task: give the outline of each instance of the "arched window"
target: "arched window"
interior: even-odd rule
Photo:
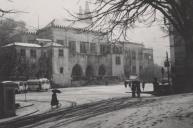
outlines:
[[[93,66],[88,65],[90,66],[87,66],[86,71],[86,77],[89,79],[94,76],[94,71],[92,67]]]
[[[104,76],[106,74],[106,70],[104,65],[100,65],[99,70],[99,76]]]
[[[76,64],[73,68],[72,70],[72,74],[71,75],[73,80],[80,80],[82,77],[82,73],[83,75],[82,70],[82,69],[80,65]]]

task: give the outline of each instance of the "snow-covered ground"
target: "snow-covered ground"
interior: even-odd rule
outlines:
[[[159,99],[155,102],[137,107],[132,108],[124,109],[117,111],[94,117],[90,118],[86,120],[73,123],[66,126],[64,127],[67,128],[193,128],[193,94],[188,94],[184,95],[174,95],[170,97],[166,97],[162,99]],[[63,127],[59,127],[57,128],[61,128]]]
[[[25,127],[23,128],[81,128],[193,128],[193,93],[187,94],[182,94],[160,97],[145,97],[140,99],[132,98],[138,102],[134,102],[131,100],[125,100],[134,104],[133,106],[112,111],[108,111],[109,108],[101,114],[95,115],[96,111],[93,110],[93,108],[82,109],[73,113],[73,111],[71,116],[68,114],[62,114],[45,120]],[[108,104],[102,105],[104,109],[109,106]],[[99,111],[103,110],[99,104]],[[116,101],[111,101],[114,102]]]
[[[57,95],[63,107],[71,106],[73,102],[80,106],[75,107],[65,110],[56,110],[57,114],[53,116],[46,115],[46,119],[36,115],[31,118],[31,120],[38,117],[38,120],[33,123],[23,123],[28,126],[21,125],[25,128],[91,128],[193,128],[193,93],[181,94],[167,96],[157,97],[152,96],[148,94],[143,93],[141,98],[131,98],[130,88],[124,88],[124,86],[120,84],[121,85],[107,86],[85,87],[72,88],[68,88],[60,89],[63,93]],[[39,114],[50,110],[51,91],[46,92],[35,92],[27,94],[27,104],[35,104],[32,106],[39,110]],[[24,103],[24,93],[16,96],[17,102]],[[146,86],[146,91],[152,91],[152,85]],[[7,126],[19,126],[16,120],[15,124],[7,124]],[[21,109],[20,112],[24,112]],[[23,119],[21,123],[24,121]]]
[[[118,85],[99,86],[85,87],[61,88],[63,89],[59,89],[63,92],[57,95],[58,97],[59,102],[62,104],[62,107],[68,107],[72,105],[78,105],[87,103],[94,102],[111,98],[127,96],[131,96],[131,91],[129,87],[127,88],[126,89],[122,83]],[[26,96],[27,102],[32,104],[34,105],[30,107],[35,111],[39,110],[38,111],[37,113],[41,113],[44,112],[49,111],[51,107],[50,104],[52,92],[50,89],[48,92],[30,92],[26,94]],[[17,102],[21,104],[25,103],[25,94],[17,94],[16,97],[16,102]],[[152,91],[152,84],[147,84],[145,88],[145,91]],[[151,96],[148,94],[142,94],[142,97],[149,96]],[[20,115],[21,113],[22,112],[17,112],[17,115]]]

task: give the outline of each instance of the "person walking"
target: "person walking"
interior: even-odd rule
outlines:
[[[132,81],[131,86],[132,96],[133,98],[136,97],[136,81]]]
[[[57,95],[55,91],[53,91],[51,102],[51,107],[52,109],[55,105],[58,109],[59,105],[59,102],[57,98]]]
[[[142,84],[143,92],[145,88],[145,82],[143,80]]]
[[[136,91],[138,99],[140,96],[141,91],[140,86],[140,81],[138,79],[136,82]]]
[[[153,81],[153,89],[154,93],[158,93],[158,88],[159,84],[157,78],[155,77]]]
[[[124,87],[127,88],[127,85],[128,83],[125,79],[124,83]]]

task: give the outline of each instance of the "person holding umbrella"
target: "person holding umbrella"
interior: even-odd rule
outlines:
[[[59,106],[59,102],[57,98],[57,93],[61,93],[61,91],[56,89],[53,89],[52,92],[53,92],[51,102],[51,107],[52,109],[55,105],[57,109]]]

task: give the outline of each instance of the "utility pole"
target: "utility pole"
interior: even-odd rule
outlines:
[[[38,14],[37,21],[37,25],[39,31],[39,16]]]

